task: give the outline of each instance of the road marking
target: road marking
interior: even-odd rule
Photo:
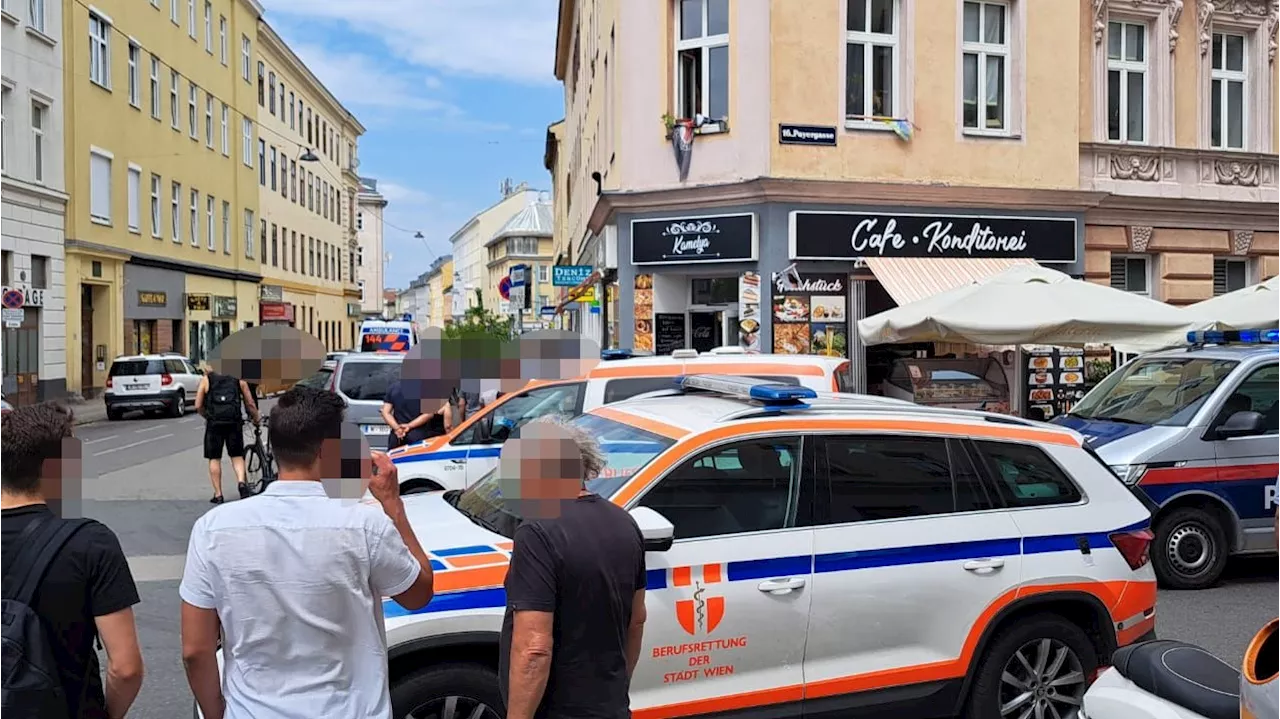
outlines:
[[[127,558],[131,574],[135,582],[162,581],[169,581],[181,579],[185,566],[186,555],[152,555],[148,556],[135,556]]]
[[[195,421],[200,418],[197,416],[192,416],[194,417],[189,417],[179,420],[180,423],[187,423]]]
[[[105,437],[81,442],[84,445],[89,445],[113,439],[118,438],[118,434]]]
[[[162,439],[174,436],[172,433],[168,433],[125,445],[94,453],[93,457],[120,451]]]
[[[166,428],[166,425],[157,425],[151,427],[135,430],[135,433],[142,433],[160,430]]]

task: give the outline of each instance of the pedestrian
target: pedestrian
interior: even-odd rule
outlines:
[[[381,508],[326,495],[322,480],[340,477],[346,440],[342,439],[345,403],[337,394],[316,388],[294,387],[280,397],[269,418],[269,431],[279,475],[256,499],[213,509],[197,520],[192,530],[180,589],[182,651],[188,682],[205,719],[298,719],[320,717],[392,719],[381,599],[387,595],[410,611],[426,606],[432,596],[433,576],[429,561],[406,518],[395,467],[383,453],[375,454],[369,487]],[[220,632],[223,637],[224,667],[221,681],[216,656]]]
[[[68,717],[75,719],[123,718],[136,697],[143,681],[143,665],[132,606],[140,599],[125,556],[114,532],[94,520],[60,518],[50,506],[78,493],[73,484],[79,481],[79,443],[73,439],[71,410],[47,402],[4,413],[0,462],[0,533],[2,537],[4,672],[2,712],[5,718]],[[108,654],[105,687],[101,679],[95,637]]]
[[[210,371],[201,378],[195,401],[196,412],[206,419],[203,447],[204,455],[208,462],[210,480],[214,493],[210,503],[220,504],[224,502],[222,479],[222,458],[224,447],[235,472],[239,494],[242,499],[251,496],[246,480],[246,470],[244,454],[243,416],[241,410],[242,401],[255,424],[261,421],[256,401],[246,382],[232,375]]]
[[[421,389],[432,383],[401,377],[391,384],[384,398],[381,415],[391,429],[388,449],[416,443],[446,433],[453,425],[454,414],[451,400],[445,400],[435,411],[425,411],[423,406],[432,401],[423,397]]]
[[[587,432],[556,417],[542,417],[523,426],[521,438],[505,443],[500,460],[503,495],[523,521],[513,533],[513,551],[505,582],[507,602],[500,640],[499,679],[508,719],[549,719],[559,717],[614,719],[629,717],[629,683],[640,653],[645,618],[645,560],[642,533],[628,513],[608,500],[585,489],[584,481],[596,477],[605,465],[600,448]]]

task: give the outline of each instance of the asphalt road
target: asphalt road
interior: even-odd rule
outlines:
[[[136,611],[147,673],[142,692],[130,716],[142,719],[168,719],[189,715],[191,701],[181,664],[179,636],[179,599],[177,593],[190,527],[210,506],[211,489],[201,448],[204,421],[192,415],[179,419],[130,419],[79,426],[76,433],[83,441],[83,514],[102,521],[117,533],[137,580],[142,602]],[[1238,667],[1247,642],[1264,623],[1277,615],[1277,559],[1271,557],[1232,561],[1220,587],[1198,592],[1161,591],[1158,601],[1157,631],[1162,638],[1175,638],[1203,646]],[[228,461],[223,462],[224,493],[228,501],[235,501],[234,475]]]

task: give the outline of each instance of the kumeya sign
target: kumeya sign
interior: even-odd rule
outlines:
[[[1026,258],[1044,262],[1075,262],[1077,258],[1077,220],[1069,217],[1034,217],[914,214],[910,213],[877,214],[872,213],[793,211],[790,216],[791,258],[850,260],[869,257]]]
[[[757,258],[756,222],[754,213],[729,215],[645,220],[633,220],[631,224],[631,248],[632,264],[638,265],[651,264],[753,261]]]

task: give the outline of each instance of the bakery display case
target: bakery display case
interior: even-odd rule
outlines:
[[[1003,368],[994,357],[976,358],[900,358],[893,362],[887,380],[881,385],[884,395],[926,406],[1009,413],[1009,384]]]

